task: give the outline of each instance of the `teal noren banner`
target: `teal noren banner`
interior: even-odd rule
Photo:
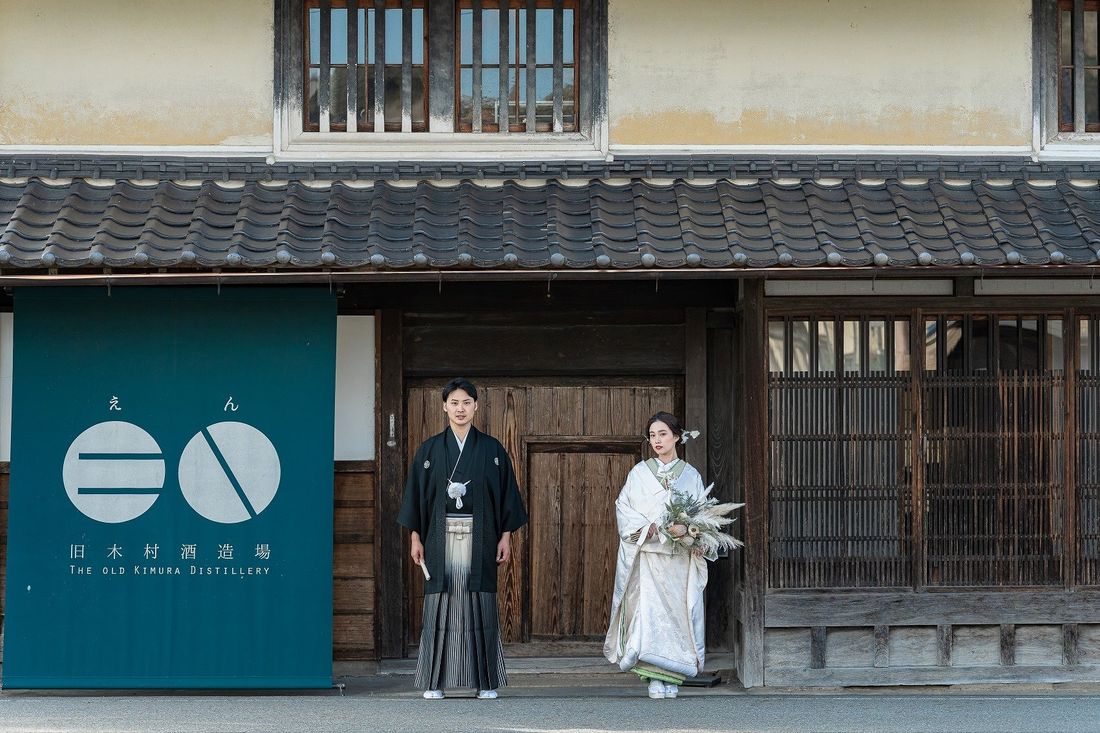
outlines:
[[[327,289],[261,288],[178,288],[48,289],[15,290],[12,440],[3,683],[6,688],[211,687],[327,687],[331,685],[332,626],[333,432],[336,302]]]

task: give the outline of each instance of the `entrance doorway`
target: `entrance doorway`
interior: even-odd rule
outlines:
[[[609,615],[618,540],[614,504],[629,469],[645,455],[644,421],[658,410],[680,411],[683,391],[679,377],[635,379],[569,380],[560,378],[478,379],[479,405],[475,426],[500,440],[512,458],[531,522],[513,537],[513,561],[499,572],[498,585],[502,638],[513,654],[568,655],[594,652],[602,641]],[[409,461],[416,448],[427,438],[445,428],[439,380],[408,381],[406,394]],[[406,557],[408,641],[413,648],[418,643],[423,599],[423,577]]]

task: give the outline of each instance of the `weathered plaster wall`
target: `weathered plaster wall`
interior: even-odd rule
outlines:
[[[1031,0],[873,0],[610,0],[609,100],[611,144],[729,144],[1028,145],[1031,139]]]
[[[0,0],[0,144],[131,145],[237,145],[272,143],[273,0],[98,0],[80,3],[73,0]]]

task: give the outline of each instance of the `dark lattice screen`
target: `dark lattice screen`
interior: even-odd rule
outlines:
[[[769,329],[770,384],[769,583],[772,588],[852,588],[913,586],[952,587],[1012,587],[1062,584],[1065,555],[1065,355],[1062,319],[1048,316],[979,314],[956,317],[938,316],[919,322],[919,338],[909,339],[909,318],[774,319]],[[1078,381],[1079,479],[1081,582],[1100,583],[1100,383],[1083,371]],[[910,373],[910,341],[921,350],[917,374]]]

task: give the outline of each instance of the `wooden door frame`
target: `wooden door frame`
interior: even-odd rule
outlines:
[[[426,374],[406,374],[404,326],[404,311],[397,306],[376,310],[376,358],[377,392],[376,415],[378,496],[375,525],[374,565],[376,574],[375,647],[380,658],[405,658],[409,649],[406,613],[409,591],[403,570],[407,548],[406,533],[394,522],[402,500],[406,467],[406,390],[409,382],[432,378]],[[541,381],[559,380],[566,385],[588,380],[600,384],[620,384],[637,380],[670,382],[675,391],[678,409],[688,427],[702,431],[702,439],[690,442],[685,448],[685,458],[708,476],[707,397],[707,308],[687,306],[683,325],[684,371],[646,373],[554,376],[545,374],[525,376]],[[506,379],[516,379],[521,375],[477,375],[479,382],[499,382]],[[604,437],[593,441],[575,435],[575,441],[587,445],[609,441]],[[571,436],[554,436],[552,441],[556,446]]]

